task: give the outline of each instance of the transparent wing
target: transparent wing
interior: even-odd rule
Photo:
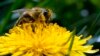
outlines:
[[[21,14],[26,11],[30,11],[32,9],[26,9],[22,8],[24,9],[19,9],[11,11],[14,13],[20,13]]]
[[[15,14],[17,14],[15,13],[19,14],[19,17],[16,22],[14,26],[15,26],[19,23],[17,22],[20,22],[20,19],[21,21],[24,14],[25,10],[26,11],[30,9],[26,9],[22,8],[24,9],[19,9],[11,11]]]

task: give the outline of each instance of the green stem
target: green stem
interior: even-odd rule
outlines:
[[[68,49],[68,52],[66,56],[70,56],[70,53],[74,42],[75,32],[76,34],[76,29],[74,29],[70,37],[71,39],[70,45]]]

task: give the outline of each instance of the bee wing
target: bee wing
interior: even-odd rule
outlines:
[[[30,9],[26,9],[22,8],[24,9],[19,9],[11,11],[14,13],[18,13],[21,14],[25,12],[26,11],[30,11]]]
[[[18,10],[13,10],[12,13],[18,13],[20,15],[16,22],[15,23],[14,27],[15,26],[18,24],[18,21],[19,23],[22,17],[23,17],[23,13],[28,10],[26,9],[16,9]]]
[[[26,9],[22,8],[24,9],[19,9],[11,11],[14,13],[18,13],[20,16],[17,21],[16,20],[15,26],[19,24],[19,22],[22,22],[20,21],[24,19],[22,18],[24,15],[26,11],[30,11],[32,9]]]

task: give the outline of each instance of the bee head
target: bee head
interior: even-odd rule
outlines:
[[[32,12],[29,14],[32,14],[33,17],[37,19],[39,16],[43,17],[47,20],[46,21],[50,20],[52,12],[50,9],[46,9],[38,7],[34,7],[36,8],[32,8]],[[43,18],[42,17],[42,19],[43,19]]]

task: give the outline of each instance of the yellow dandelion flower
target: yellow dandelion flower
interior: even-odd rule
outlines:
[[[69,38],[72,32],[68,31],[67,29],[60,26],[59,25],[50,23],[50,24],[43,26],[42,24],[38,24],[38,26],[32,27],[32,24],[30,23],[25,23],[27,24],[20,25],[13,28],[9,31],[10,32],[5,34],[5,35],[0,37],[0,55],[5,55],[11,53],[12,55],[13,56],[63,56],[67,55],[68,51],[68,49],[70,45],[71,40],[69,40]],[[93,46],[91,45],[83,45],[87,42],[86,41],[90,39],[90,37],[84,38],[86,39],[81,39],[82,36],[74,36],[74,41],[72,45],[73,45],[71,50],[70,51],[70,56],[85,56],[84,52],[85,53],[94,53],[98,51],[99,50],[91,50]],[[68,44],[67,42],[68,40]]]

